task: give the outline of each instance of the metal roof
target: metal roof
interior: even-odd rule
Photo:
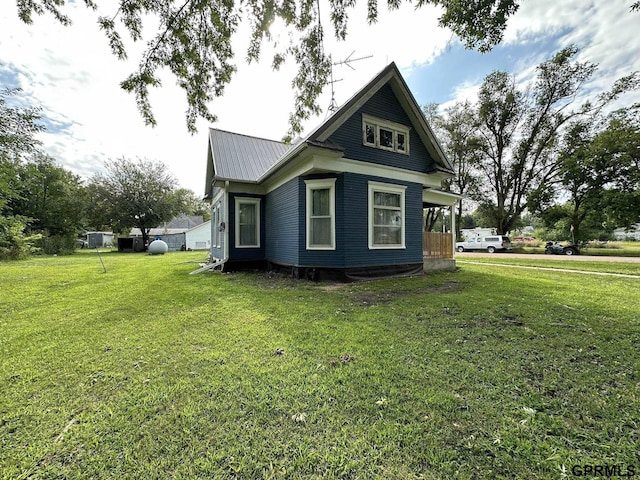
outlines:
[[[225,179],[243,181],[256,181],[271,167],[275,164],[278,160],[290,147],[282,142],[264,139],[210,128],[210,144],[213,155],[213,161],[216,177]]]

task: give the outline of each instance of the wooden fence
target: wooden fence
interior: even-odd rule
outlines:
[[[449,233],[427,232],[423,232],[423,258],[431,258],[446,259],[453,258],[453,234]]]

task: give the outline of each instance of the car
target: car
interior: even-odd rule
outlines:
[[[471,238],[461,242],[456,242],[456,251],[461,252],[479,250],[485,250],[490,253],[493,253],[497,251],[509,251],[512,249],[510,240],[508,236],[500,235]]]
[[[545,254],[570,255],[576,255],[580,254],[580,250],[578,245],[573,244],[565,245],[558,244],[557,242],[548,241],[545,246]]]

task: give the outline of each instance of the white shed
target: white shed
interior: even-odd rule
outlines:
[[[207,221],[190,229],[185,232],[185,241],[187,250],[208,250],[211,246],[211,221]]]

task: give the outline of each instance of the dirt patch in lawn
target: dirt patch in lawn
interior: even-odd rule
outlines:
[[[324,290],[340,292],[344,295],[346,304],[353,306],[371,307],[390,303],[395,300],[409,295],[414,296],[422,294],[427,295],[433,295],[457,292],[460,288],[458,282],[454,281],[450,281],[439,284],[426,286],[417,289],[413,288],[409,289],[398,288],[374,290],[362,290],[342,284],[334,284],[322,287]]]

